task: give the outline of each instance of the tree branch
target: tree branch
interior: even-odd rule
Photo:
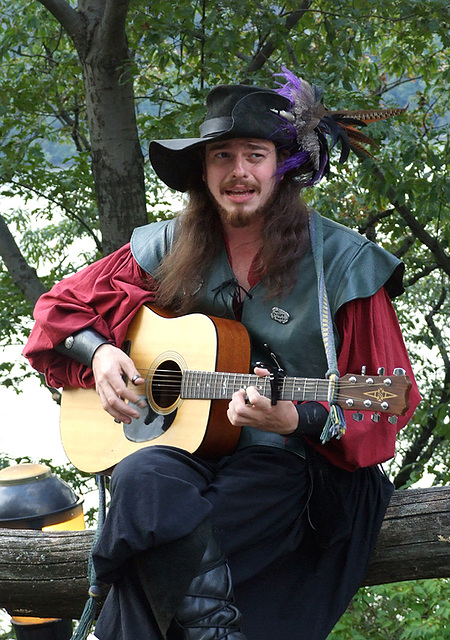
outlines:
[[[450,371],[450,361],[448,352],[445,346],[445,343],[442,336],[442,333],[435,323],[433,317],[439,312],[447,297],[447,289],[443,286],[442,289],[441,294],[439,299],[429,313],[424,317],[429,327],[444,363],[446,370]]]
[[[74,219],[78,222],[83,226],[94,241],[99,252],[101,255],[103,252],[102,243],[98,238],[93,231],[81,217],[73,211],[64,205],[53,198],[35,188],[30,185],[25,184],[14,180],[10,180],[11,183],[16,185],[24,189],[31,191],[40,197],[41,197],[61,208],[68,216]]]
[[[387,191],[388,198],[400,215],[405,221],[418,240],[430,249],[434,256],[437,264],[450,276],[450,256],[446,254],[442,246],[436,238],[430,235],[406,205],[399,202],[396,197],[394,187],[389,187]],[[386,183],[385,177],[379,166],[373,163],[372,172],[381,183]],[[358,157],[367,158],[357,153]]]
[[[400,471],[395,477],[394,482],[396,489],[406,487],[410,480],[413,473],[418,470],[423,471],[434,450],[430,448],[430,440],[438,423],[438,417],[436,412],[428,414],[425,424],[421,424],[417,435],[402,459]],[[441,405],[442,406],[447,405],[450,401],[450,370],[446,369],[441,388],[440,396],[437,402],[433,402],[431,398],[429,401],[429,406]],[[428,448],[431,452],[428,456],[427,450]]]
[[[391,208],[393,209],[389,209],[382,211],[380,211],[374,214],[370,214],[362,224],[358,228],[359,233],[363,234],[368,228],[373,226],[380,221],[390,216],[395,212],[395,208]]]
[[[424,268],[422,271],[418,272],[408,280],[404,282],[406,288],[411,286],[417,282],[422,278],[425,277],[440,267],[435,263],[432,263]]]
[[[401,258],[405,255],[414,244],[416,240],[415,236],[412,233],[404,238],[403,242],[401,245],[395,252],[396,257]]]
[[[420,76],[409,77],[405,77],[398,79],[390,84],[381,85],[379,88],[372,92],[372,96],[380,96],[389,91],[403,84],[410,82],[414,82],[418,80],[421,80],[423,76],[419,75]]]
[[[64,0],[38,0],[42,5],[49,10],[56,19],[67,32],[70,37],[74,39],[78,31],[82,25],[81,16]]]
[[[66,110],[61,108],[61,110],[55,113],[55,116],[63,125],[71,127],[71,136],[77,149],[77,151],[81,152],[86,151],[90,152],[91,149],[89,141],[84,135],[80,132],[79,127],[78,115],[79,109],[75,109],[75,118],[74,120]]]
[[[40,296],[46,292],[46,288],[38,277],[35,269],[30,267],[23,256],[10,231],[3,217],[0,214],[0,254],[14,283],[20,290],[29,302],[34,305]]]
[[[376,224],[385,218],[389,217],[393,213],[395,212],[395,208],[387,210],[368,215],[364,222],[358,226],[358,231],[361,235],[365,235],[371,240],[375,242],[376,240]]]
[[[245,71],[244,72],[243,82],[247,82],[252,74],[261,69],[275,50],[276,46],[274,38],[270,37],[266,37],[264,44],[255,55]],[[304,0],[300,4],[299,9],[289,14],[285,21],[285,28],[288,33],[290,31],[296,26],[310,6],[314,0]]]

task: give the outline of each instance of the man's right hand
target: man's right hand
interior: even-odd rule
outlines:
[[[118,421],[130,424],[131,420],[139,417],[139,412],[127,402],[139,404],[139,397],[127,381],[133,381],[134,385],[144,384],[145,380],[137,370],[133,361],[120,349],[106,342],[96,350],[92,360],[92,367],[96,384],[96,390],[100,397],[104,409]]]

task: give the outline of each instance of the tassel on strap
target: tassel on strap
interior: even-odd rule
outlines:
[[[330,382],[328,404],[329,402],[329,414],[320,437],[322,444],[323,444],[333,438],[339,439],[346,432],[346,423],[344,414],[342,409],[336,402],[337,391],[338,387],[339,375],[335,373],[330,373],[329,378]]]

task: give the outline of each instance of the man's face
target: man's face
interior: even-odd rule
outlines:
[[[277,156],[275,146],[271,141],[249,138],[242,138],[210,143],[206,146],[204,179],[209,190],[218,205],[220,215],[223,223],[238,227],[247,226],[250,222],[259,217],[261,211],[271,198],[276,182],[275,174],[277,166]]]

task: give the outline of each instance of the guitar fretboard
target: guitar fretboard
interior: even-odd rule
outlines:
[[[185,370],[182,375],[181,392],[181,397],[185,399],[231,399],[233,393],[240,389],[255,386],[261,395],[270,398],[271,394],[270,379],[258,377],[254,374],[245,374],[221,372],[209,372],[190,370]],[[327,401],[330,382],[328,380],[296,377],[286,377],[280,381],[278,392],[280,400],[303,401],[308,400]]]

